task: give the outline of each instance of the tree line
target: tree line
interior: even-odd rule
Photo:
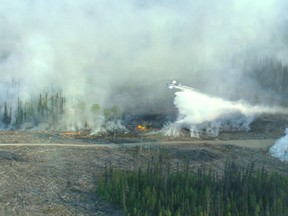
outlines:
[[[15,107],[9,106],[5,101],[1,108],[3,107],[2,112],[2,121],[3,125],[7,128],[7,127],[20,128],[23,124],[27,123],[31,123],[31,125],[36,126],[42,122],[58,123],[56,122],[62,117],[60,116],[64,114],[66,99],[58,93],[54,95],[50,95],[49,96],[47,92],[43,97],[40,93],[38,100],[23,101],[19,98],[17,99],[17,103]]]
[[[267,56],[259,56],[251,54],[246,56],[246,58],[242,58],[242,60],[236,61],[235,66],[236,68],[240,68],[244,73],[249,81],[253,81],[254,87],[259,88],[265,89],[266,96],[270,95],[268,100],[270,100],[269,103],[275,103],[281,105],[288,106],[288,88],[287,84],[288,80],[288,67],[287,63],[284,63],[280,60],[273,57]],[[258,96],[251,102],[259,102]],[[266,101],[262,101],[263,103],[268,102]]]
[[[275,173],[269,173],[264,169],[255,168],[253,164],[245,168],[238,165],[232,162],[226,162],[225,165],[224,173],[220,174],[211,170],[208,172],[200,168],[196,171],[192,171],[186,162],[183,168],[172,171],[170,165],[164,165],[160,162],[154,164],[150,163],[134,171],[126,171],[120,170],[112,166],[107,166],[104,174],[99,180],[97,186],[97,193],[104,199],[123,209],[123,215],[157,215],[162,216],[167,215],[218,216],[249,216],[288,215],[288,177]]]
[[[90,113],[93,122],[97,122],[97,118],[102,115],[106,121],[115,121],[121,118],[121,111],[119,107],[115,105],[110,108],[102,108],[99,104],[95,103],[88,107],[86,103],[82,101],[78,101],[76,105],[70,104],[68,106],[66,97],[62,96],[61,93],[51,94],[46,93],[38,95],[38,98],[24,101],[19,98],[18,97],[17,102],[12,105],[8,105],[6,101],[2,104],[0,104],[0,122],[2,123],[2,127],[7,128],[11,128],[18,129],[23,127],[23,125],[28,124],[30,128],[38,125],[42,123],[52,126],[59,126],[64,117],[68,107],[76,112],[78,116],[84,116]],[[84,120],[83,125],[87,126],[87,122],[85,122],[86,117],[80,120]]]
[[[287,84],[288,80],[288,65],[283,63],[279,60],[269,57],[262,57],[264,58],[259,58],[254,60],[252,64],[252,68],[253,74],[255,78],[264,88],[272,90],[283,97],[286,98],[288,97],[288,88]]]

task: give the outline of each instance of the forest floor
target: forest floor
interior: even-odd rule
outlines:
[[[184,157],[189,159],[191,167],[199,167],[214,168],[221,171],[226,160],[232,160],[243,165],[247,165],[253,162],[256,167],[264,167],[268,170],[278,172],[284,175],[288,175],[288,162],[283,162],[269,155],[268,149],[279,138],[283,135],[288,122],[285,118],[279,117],[279,119],[264,117],[252,124],[250,132],[229,132],[221,133],[217,138],[208,138],[194,139],[187,137],[176,138],[140,133],[136,135],[96,136],[91,136],[87,131],[79,132],[34,131],[0,131],[0,215],[121,215],[121,211],[100,200],[96,193],[97,176],[102,174],[106,166],[111,164],[121,169],[132,170],[150,160],[161,151],[165,152],[164,159],[176,165]]]

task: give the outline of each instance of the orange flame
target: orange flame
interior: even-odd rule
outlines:
[[[75,131],[77,132],[71,131],[65,131],[67,132],[62,132],[61,135],[65,136],[78,135],[82,132],[78,131]]]
[[[142,131],[144,131],[148,129],[144,126],[139,124],[138,126],[137,124],[137,128],[136,126],[137,130]]]

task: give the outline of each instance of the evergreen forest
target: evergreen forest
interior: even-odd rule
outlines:
[[[256,168],[253,163],[247,167],[243,167],[232,162],[226,162],[224,166],[224,172],[220,173],[212,170],[207,171],[201,168],[195,171],[190,169],[187,162],[176,170],[172,170],[170,165],[165,164],[160,161],[156,163],[151,162],[133,171],[124,171],[111,166],[107,166],[104,174],[99,180],[97,188],[97,192],[103,199],[108,201],[121,208],[124,215],[148,215],[167,216],[171,215],[212,216],[261,216],[276,215],[274,216],[288,215],[288,177],[275,173],[269,173],[263,168]]]
[[[41,123],[46,123],[52,125],[57,125],[60,120],[65,112],[66,98],[59,93],[57,93],[54,95],[48,95],[48,93],[40,94],[38,98],[24,101],[18,97],[16,105],[12,106],[10,103],[10,105],[5,101],[3,105],[0,106],[0,110],[2,111],[2,126],[5,128],[14,128],[18,129],[25,125],[29,128],[39,125]]]
[[[107,107],[102,107],[97,103],[88,104],[84,101],[79,101],[72,103],[71,97],[67,103],[67,98],[60,93],[50,94],[46,93],[38,95],[38,98],[32,98],[29,100],[23,100],[18,97],[17,101],[8,103],[5,100],[3,104],[0,103],[0,125],[2,129],[31,129],[40,125],[41,124],[45,124],[45,128],[50,129],[56,128],[61,129],[65,129],[65,124],[62,128],[60,124],[67,122],[67,116],[71,117],[71,122],[75,125],[79,122],[80,127],[75,129],[87,129],[96,124],[100,124],[106,121],[111,121],[116,122],[120,118],[121,112],[120,108],[116,105],[106,108]],[[87,123],[90,118],[91,126]],[[103,121],[99,121],[102,115]]]

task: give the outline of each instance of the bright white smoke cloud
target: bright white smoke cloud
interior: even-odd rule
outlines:
[[[269,149],[270,154],[274,157],[278,158],[282,161],[288,161],[288,128],[286,128],[285,133],[286,135],[283,137],[277,140],[275,144]]]
[[[172,84],[168,88],[176,89],[174,103],[179,112],[179,116],[176,122],[165,126],[163,130],[167,135],[180,135],[182,129],[184,128],[189,129],[192,137],[200,137],[201,134],[205,134],[209,136],[217,136],[220,131],[227,130],[231,131],[236,130],[248,130],[251,123],[257,115],[264,113],[287,113],[284,109],[275,107],[275,108],[260,106],[253,106],[243,101],[234,101],[234,102],[211,96],[202,93],[192,88],[185,86]]]

